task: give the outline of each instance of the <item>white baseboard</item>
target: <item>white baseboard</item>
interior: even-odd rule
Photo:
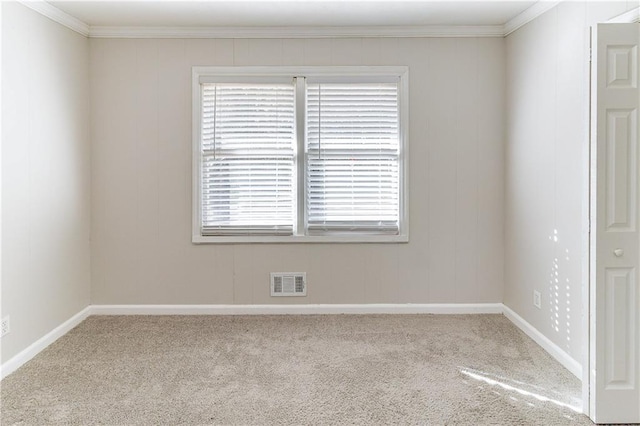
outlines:
[[[43,350],[72,329],[79,324],[90,315],[90,306],[85,308],[39,339],[35,342],[0,366],[0,381],[8,375],[15,371],[24,364],[30,360]]]
[[[91,315],[291,315],[320,314],[501,314],[503,309],[501,303],[485,303],[481,304],[317,304],[277,305],[91,305]]]
[[[503,304],[503,312],[506,317],[532,339],[555,359],[580,380],[582,380],[582,367],[580,363],[574,359],[529,323],[507,306]]]

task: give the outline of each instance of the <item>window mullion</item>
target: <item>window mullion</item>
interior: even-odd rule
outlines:
[[[296,91],[295,95],[296,105],[296,141],[297,143],[295,153],[296,187],[296,191],[295,195],[296,199],[296,222],[294,225],[294,235],[304,235],[306,231],[306,173],[305,169],[306,165],[305,139],[306,131],[306,86],[304,77],[296,77]]]

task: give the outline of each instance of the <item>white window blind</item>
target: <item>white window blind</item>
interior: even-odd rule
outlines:
[[[347,233],[398,234],[400,211],[399,159],[400,149],[398,83],[339,84],[333,83],[307,84],[306,193],[306,225],[308,234]]]
[[[294,173],[295,113],[294,84],[245,84],[218,83],[214,84],[202,84],[201,151],[201,236],[234,235],[289,235],[293,233],[294,213]]]

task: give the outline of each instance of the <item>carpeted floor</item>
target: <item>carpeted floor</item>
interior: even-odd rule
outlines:
[[[578,412],[580,404],[580,382],[501,315],[319,315],[315,316],[149,316],[90,317],[1,383],[1,425],[105,424],[184,425],[223,424],[311,424],[546,425],[593,424]]]

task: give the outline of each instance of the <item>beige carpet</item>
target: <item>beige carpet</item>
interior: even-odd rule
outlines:
[[[312,316],[166,316],[90,317],[1,383],[1,425],[106,424],[183,425],[226,424],[316,424],[543,425],[592,424],[587,418],[573,410],[580,405],[580,382],[501,315],[431,316],[427,315]]]

